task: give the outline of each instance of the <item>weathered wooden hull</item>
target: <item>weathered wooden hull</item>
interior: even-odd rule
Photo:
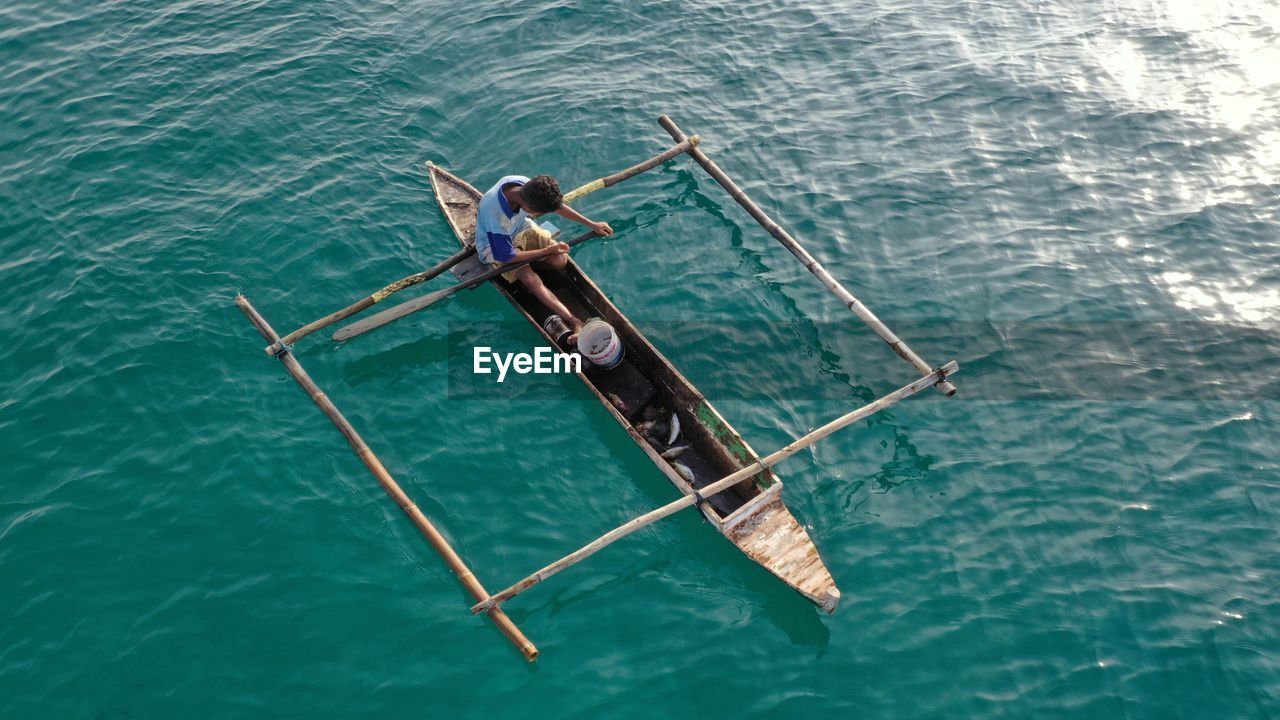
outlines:
[[[599,316],[614,327],[626,345],[623,364],[607,371],[585,362],[579,377],[680,492],[688,494],[758,460],[758,456],[725,420],[571,260],[563,273],[544,278],[579,317]],[[793,517],[781,498],[782,482],[772,471],[765,471],[714,497],[700,507],[705,517],[745,554],[824,610],[833,612],[841,595],[808,534]],[[474,242],[475,208],[482,194],[463,180],[430,163],[428,168],[436,198],[459,242],[465,246]],[[554,347],[554,342],[541,327],[548,311],[521,287],[498,279],[492,283]],[[669,449],[664,437],[649,431],[644,417],[668,417],[672,411],[679,417],[682,438],[674,444],[691,446],[674,461],[665,460],[660,453]],[[474,259],[453,269],[461,280],[484,268]]]

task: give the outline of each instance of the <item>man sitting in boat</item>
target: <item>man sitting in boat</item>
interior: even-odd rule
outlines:
[[[556,180],[545,174],[530,178],[518,175],[510,175],[502,178],[485,193],[478,206],[475,238],[477,254],[480,260],[495,266],[536,259],[539,266],[558,271],[567,265],[569,245],[553,241],[551,233],[535,223],[532,217],[551,212],[588,227],[603,236],[612,235],[613,229],[605,222],[593,222],[563,203],[562,195]],[[572,331],[568,341],[574,341],[584,322],[575,317],[545,284],[530,265],[502,274],[508,282],[520,282],[546,307],[568,323]]]

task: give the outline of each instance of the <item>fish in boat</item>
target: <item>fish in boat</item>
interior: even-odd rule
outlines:
[[[664,459],[671,460],[677,459],[685,451],[692,447],[689,445],[682,445],[680,446],[674,446],[660,454]]]
[[[599,317],[610,324],[626,346],[622,363],[608,370],[584,362],[579,378],[679,491],[687,495],[758,460],[758,455],[689,381],[646,339],[571,258],[562,273],[543,273],[543,279],[577,317]],[[782,499],[783,481],[770,469],[704,501],[698,508],[712,525],[746,555],[829,614],[837,607],[841,594],[806,530],[798,523]],[[429,162],[428,170],[435,197],[458,241],[465,247],[474,243],[476,212],[482,193],[464,180]],[[556,343],[542,326],[550,312],[522,286],[496,277],[490,281],[554,348]],[[463,281],[489,268],[473,256],[452,269],[454,274]],[[688,448],[679,454],[680,471],[662,455],[678,437]],[[671,417],[667,436],[645,431],[656,417]]]

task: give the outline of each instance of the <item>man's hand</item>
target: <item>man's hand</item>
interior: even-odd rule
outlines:
[[[546,249],[545,255],[548,256],[567,254],[570,250],[570,246],[566,243],[562,242],[558,242]]]
[[[590,228],[599,235],[604,236],[608,236],[612,235],[614,231],[608,223],[602,222],[592,222],[585,217],[567,205],[563,205],[556,211],[559,215],[571,221],[579,223]]]

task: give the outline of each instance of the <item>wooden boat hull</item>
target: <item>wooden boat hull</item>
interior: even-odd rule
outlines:
[[[757,454],[701,395],[571,260],[563,272],[543,278],[579,317],[598,316],[613,326],[625,344],[624,361],[617,367],[605,371],[584,360],[580,378],[662,472],[685,495],[758,460]],[[771,470],[755,475],[700,506],[705,517],[746,555],[830,614],[837,606],[841,595],[814,544],[781,499],[782,482]],[[428,169],[436,198],[459,242],[464,246],[474,243],[476,208],[482,194],[467,182],[428,162]],[[497,278],[491,283],[524,315],[553,348],[556,344],[541,325],[549,312],[521,286]],[[681,438],[675,442],[690,447],[673,462],[663,458],[661,452],[670,449],[662,436],[651,431],[646,417],[668,417],[673,411],[680,418]],[[454,268],[454,274],[461,280],[487,268],[474,258]]]

